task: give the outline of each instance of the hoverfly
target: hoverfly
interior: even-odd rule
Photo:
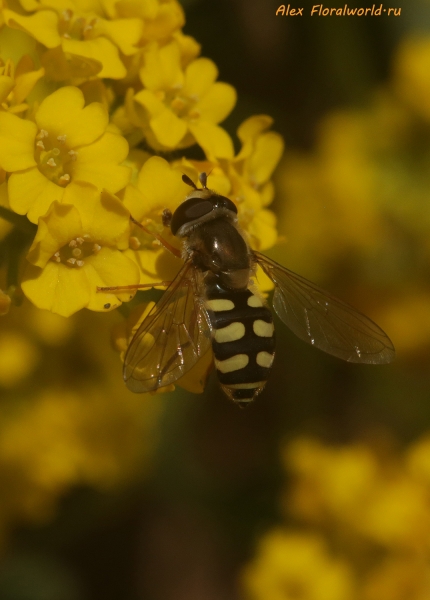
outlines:
[[[170,226],[172,233],[183,240],[183,266],[160,300],[143,321],[128,347],[124,364],[124,380],[132,392],[151,392],[175,382],[191,369],[212,346],[217,374],[223,391],[235,402],[242,406],[252,401],[263,389],[268,379],[275,353],[274,328],[272,314],[251,280],[258,264],[274,283],[273,307],[280,320],[302,340],[332,355],[349,362],[375,364],[390,363],[395,355],[393,344],[381,328],[361,313],[305,279],[250,248],[237,223],[237,208],[231,200],[207,188],[207,175],[203,173],[198,177],[202,187],[198,188],[186,174],[181,179],[194,189],[172,215],[167,209],[163,214],[163,223]]]

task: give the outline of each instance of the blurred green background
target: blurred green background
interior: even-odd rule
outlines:
[[[187,21],[184,31],[202,43],[202,53],[216,62],[222,79],[238,90],[238,105],[224,125],[232,136],[245,117],[262,113],[271,115],[286,142],[286,154],[275,175],[278,228],[283,241],[267,254],[367,313],[387,331],[398,351],[394,364],[379,367],[345,364],[298,341],[277,321],[277,354],[272,376],[262,396],[247,410],[238,410],[221,393],[213,375],[204,394],[196,396],[179,389],[170,394],[140,397],[128,393],[122,384],[120,360],[108,346],[110,326],[121,321],[120,315],[79,314],[67,321],[25,306],[4,317],[0,340],[1,429],[0,442],[0,545],[3,557],[0,573],[0,598],[19,600],[236,600],[242,598],[300,600],[424,600],[429,598],[430,494],[427,436],[430,426],[430,1],[419,0],[383,5],[403,8],[399,17],[275,17],[278,3],[271,0],[183,0]],[[290,572],[289,565],[310,534],[324,545]],[[326,581],[315,569],[328,574],[336,560],[345,568]],[[280,528],[285,538],[265,537]],[[315,589],[307,586],[309,578],[319,582]],[[373,5],[349,1],[349,7]]]

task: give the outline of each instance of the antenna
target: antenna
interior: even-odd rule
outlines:
[[[196,190],[198,189],[195,184],[190,178],[190,177],[185,174],[182,174],[182,180],[183,182]]]
[[[203,188],[206,189],[207,187],[207,174],[204,172],[203,172],[199,174],[199,180]]]

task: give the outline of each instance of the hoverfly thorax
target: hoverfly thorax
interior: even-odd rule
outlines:
[[[204,188],[193,191],[177,209],[172,216],[170,227],[173,234],[184,239],[186,250],[192,261],[194,266],[206,274],[206,278],[213,279],[212,273],[220,285],[227,289],[244,289],[248,286],[251,263],[249,248],[242,234],[237,227],[237,208],[231,200],[208,189]]]

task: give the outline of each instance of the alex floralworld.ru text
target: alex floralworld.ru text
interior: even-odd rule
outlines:
[[[370,7],[366,8],[350,8],[346,3],[343,7],[333,8],[326,7],[322,4],[318,4],[312,6],[307,14],[311,16],[376,16],[389,15],[400,16],[401,14],[401,8],[384,8],[383,3],[378,6],[374,4]],[[304,16],[304,7],[293,7],[289,4],[287,5],[280,5],[276,11],[276,16]]]

